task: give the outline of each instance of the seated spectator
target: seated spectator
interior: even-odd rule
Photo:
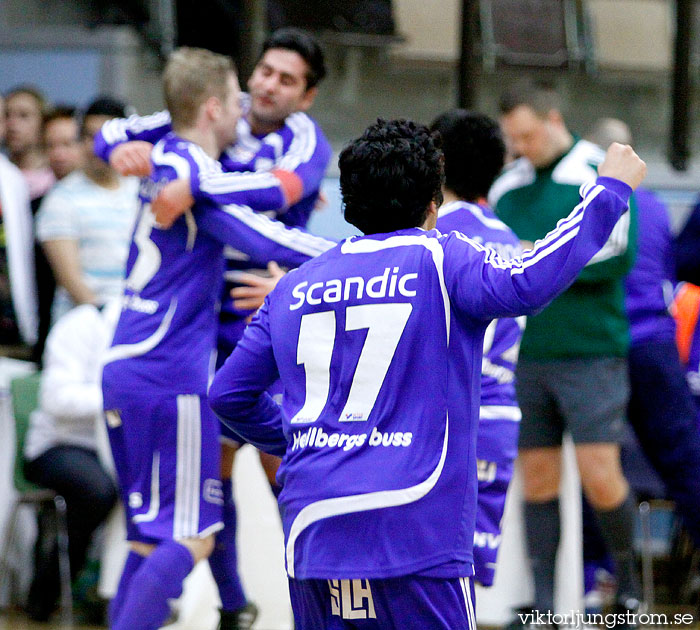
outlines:
[[[93,154],[92,145],[94,135],[106,120],[125,116],[124,105],[107,97],[93,101],[84,114],[81,130],[81,143],[84,159],[84,167],[62,179],[43,201],[37,215],[37,235],[45,251],[55,275],[58,287],[53,308],[53,322],[76,304],[100,304],[121,294],[125,267],[131,235],[137,209],[137,193],[138,181],[134,178],[124,178]]]
[[[57,322],[48,337],[39,397],[39,408],[32,413],[25,446],[25,475],[29,480],[56,491],[66,499],[71,577],[75,578],[83,567],[93,532],[109,513],[117,498],[116,484],[100,463],[97,452],[96,427],[101,417],[102,401],[100,360],[103,352],[109,343],[120,312],[119,303],[115,301],[100,311],[92,305],[83,305],[69,312]],[[60,589],[57,547],[46,545],[43,519],[41,518],[35,553],[35,571],[28,599],[27,612],[35,620],[47,620],[55,608]]]
[[[31,214],[27,184],[18,168],[0,152],[0,356],[10,356],[16,358],[28,358],[37,335],[37,321],[36,290],[34,270],[34,255]],[[3,138],[5,129],[4,100],[0,96],[0,143]]]
[[[76,111],[74,107],[66,106],[56,106],[45,116],[43,124],[43,138],[49,165],[58,182],[74,171],[82,167],[83,155],[79,138],[79,127],[75,115]],[[40,364],[51,319],[51,309],[56,286],[55,278],[42,247],[35,242],[35,255],[36,277],[38,292],[39,325],[37,342],[34,348],[33,360]],[[44,196],[40,196],[31,202],[32,212],[36,215]]]
[[[55,182],[54,175],[49,166],[43,147],[41,135],[43,118],[47,110],[47,102],[39,90],[31,86],[19,86],[6,94],[6,115],[7,129],[6,144],[11,161],[21,170],[27,182],[31,200],[43,196]]]

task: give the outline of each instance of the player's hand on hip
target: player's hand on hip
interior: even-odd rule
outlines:
[[[267,273],[270,275],[262,275],[259,273],[237,272],[234,280],[244,286],[240,286],[236,287],[231,290],[231,295],[234,299],[234,306],[239,309],[246,310],[251,310],[258,309],[263,303],[266,296],[273,290],[280,279],[287,273],[279,267],[276,262],[272,261],[268,264]]]
[[[617,179],[629,185],[632,189],[636,189],[641,183],[645,177],[647,172],[647,167],[645,162],[639,158],[631,146],[617,143],[612,143],[606,153],[605,159],[598,169],[598,175]]]
[[[142,177],[147,177],[152,173],[151,154],[153,148],[153,144],[143,141],[130,141],[115,147],[110,155],[109,162],[112,167],[123,176],[128,176],[132,175]]]
[[[164,228],[170,227],[179,217],[192,207],[195,201],[190,190],[189,180],[179,179],[166,184],[152,203],[152,209],[157,223]]]

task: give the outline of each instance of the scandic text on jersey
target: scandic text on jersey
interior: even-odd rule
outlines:
[[[305,281],[298,284],[292,289],[292,294],[298,301],[289,305],[289,310],[295,310],[307,303],[311,305],[317,305],[321,303],[334,303],[344,300],[349,300],[354,287],[355,291],[355,297],[360,300],[364,297],[373,298],[395,297],[396,292],[406,297],[412,297],[416,296],[416,291],[406,287],[409,282],[418,280],[418,273],[409,273],[400,275],[399,267],[387,267],[381,275],[375,276],[366,281],[360,276],[341,279],[333,279],[322,282],[317,282],[310,285]]]

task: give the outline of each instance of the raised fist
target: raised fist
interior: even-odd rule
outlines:
[[[598,175],[613,178],[620,180],[629,185],[632,189],[636,189],[641,183],[645,177],[647,172],[646,163],[640,159],[631,146],[617,143],[612,143],[608,149],[604,160],[598,169]]]

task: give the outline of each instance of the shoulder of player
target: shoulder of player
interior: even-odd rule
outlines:
[[[536,178],[535,170],[532,164],[525,158],[519,158],[506,166],[503,172],[497,179],[492,186],[489,192],[488,199],[489,203],[492,207],[496,207],[503,196],[512,191],[532,184]]]
[[[511,235],[512,230],[503,222],[495,214],[489,207],[483,206],[465,201],[459,201],[446,204],[439,209],[438,224],[438,229],[443,222],[443,230],[449,225],[454,229],[470,234],[475,233],[483,236],[486,231],[504,232]]]
[[[307,114],[303,112],[296,112],[287,117],[284,126],[280,132],[283,136],[284,142],[290,146],[293,141],[297,146],[300,141],[313,143],[315,150],[331,146],[322,130],[316,121]]]
[[[578,186],[597,177],[597,166],[603,161],[605,154],[603,150],[598,146],[586,140],[578,140],[561,160],[552,172],[552,181],[558,184],[567,185]]]
[[[668,208],[664,202],[652,191],[648,189],[639,187],[634,191],[633,196],[637,209],[638,221],[647,225],[653,223],[659,226],[663,226],[667,230],[669,229],[670,221]]]
[[[653,207],[657,209],[662,209],[666,212],[668,212],[666,204],[661,200],[655,192],[647,188],[639,187],[634,191],[633,195],[637,202],[638,208],[642,208]]]
[[[471,236],[457,229],[452,229],[452,230],[442,233],[436,230],[438,239],[443,249],[446,252],[454,247],[471,249],[479,252],[483,247],[478,241]]]
[[[188,179],[192,170],[204,174],[221,172],[221,164],[208,155],[201,147],[194,143],[180,138],[171,132],[163,138],[154,146],[151,156],[154,167],[171,167],[176,171],[179,178]]]

